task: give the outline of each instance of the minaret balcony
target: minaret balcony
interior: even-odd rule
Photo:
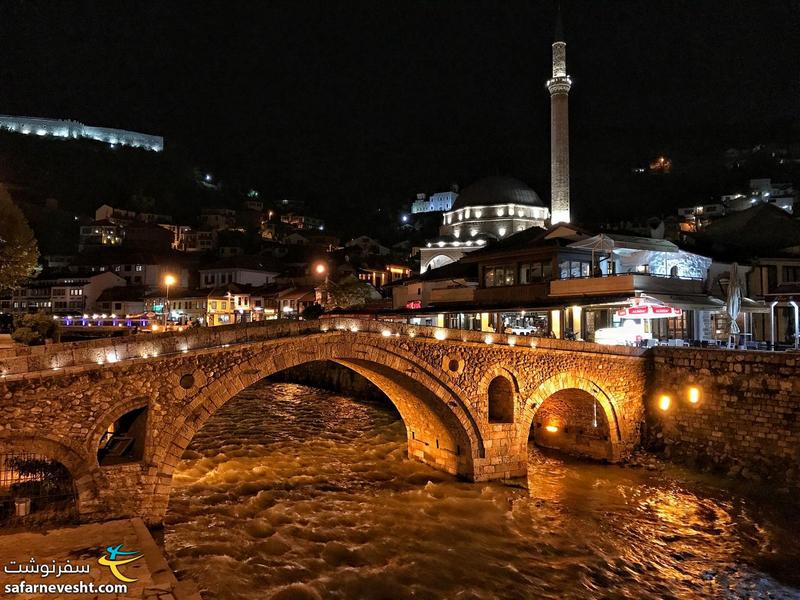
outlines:
[[[570,91],[572,84],[571,77],[567,76],[555,77],[547,81],[546,86],[551,95],[554,94],[566,94]]]

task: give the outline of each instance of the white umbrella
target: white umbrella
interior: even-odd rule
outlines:
[[[730,273],[730,278],[727,292],[726,311],[730,321],[729,330],[729,346],[731,346],[734,336],[738,335],[740,330],[736,320],[740,311],[742,299],[742,291],[738,277],[738,268],[737,263],[733,262],[731,266]]]
[[[591,261],[593,270],[595,265],[595,252],[610,253],[615,249],[615,241],[610,237],[602,233],[600,234],[568,245],[574,248],[590,249],[592,253],[592,257]]]

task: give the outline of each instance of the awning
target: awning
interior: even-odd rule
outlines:
[[[680,308],[684,310],[698,310],[716,312],[725,311],[725,302],[721,299],[712,296],[702,295],[677,295],[655,294],[642,294],[642,297],[651,298],[660,303]],[[742,298],[741,312],[768,313],[770,308],[763,303],[747,298]]]
[[[677,295],[655,294],[642,294],[642,297],[650,298],[660,303],[665,304],[686,310],[694,310],[717,311],[724,310],[724,301],[705,295]]]

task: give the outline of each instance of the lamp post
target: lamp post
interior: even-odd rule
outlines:
[[[324,301],[323,306],[326,301],[327,303],[327,296],[329,293],[329,274],[328,265],[324,262],[319,262],[314,266],[314,271],[317,276],[321,276],[324,275],[324,285],[323,289],[326,296],[324,299],[320,293],[320,299]]]
[[[164,282],[166,289],[166,294],[164,316],[164,327],[166,330],[168,317],[169,309],[169,291],[170,287],[176,283],[176,278],[172,275],[169,274],[164,277]]]

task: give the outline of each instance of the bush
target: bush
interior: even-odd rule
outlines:
[[[60,329],[58,323],[50,316],[40,313],[35,314],[28,314],[17,317],[14,322],[15,330],[12,334],[12,339],[17,342],[28,345],[40,345],[44,343],[46,339],[51,339],[57,342],[60,338]]]
[[[32,346],[44,344],[44,339],[40,334],[29,327],[17,327],[11,335],[13,341],[22,344]]]

